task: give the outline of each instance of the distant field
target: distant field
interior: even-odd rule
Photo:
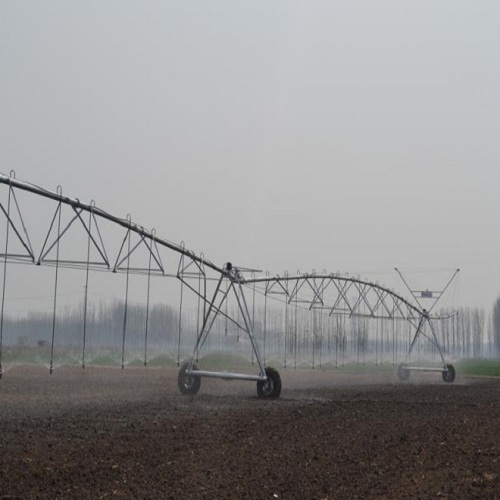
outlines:
[[[235,354],[220,352],[214,352],[203,355],[198,364],[200,368],[216,370],[244,371],[255,370],[256,360],[252,363],[251,359]],[[347,361],[335,363],[330,360],[329,362],[316,363],[314,369],[320,371],[327,371],[331,370],[353,374],[376,373],[391,373],[396,371],[397,365],[387,361],[383,363]],[[2,355],[2,364],[31,364],[48,365],[50,361],[50,348],[22,347],[16,347],[4,348]],[[500,360],[487,359],[456,360],[453,363],[458,375],[500,377]],[[85,364],[91,366],[116,366],[121,364],[122,354],[120,350],[107,349],[94,352],[87,352],[85,359]],[[65,366],[82,365],[81,352],[64,349],[54,349],[54,366]],[[150,366],[173,368],[177,366],[176,353],[171,352],[167,353],[149,352],[146,363]],[[124,366],[144,366],[144,351],[125,351],[124,360]],[[284,359],[275,357],[266,360],[266,364],[279,369],[283,369]],[[310,370],[312,368],[310,360],[306,362],[297,362],[296,369]],[[439,363],[414,362],[410,364],[438,367]],[[293,359],[287,359],[287,369],[294,370],[294,363]],[[181,363],[184,358],[181,354]]]

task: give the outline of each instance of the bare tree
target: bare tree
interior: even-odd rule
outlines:
[[[494,343],[493,328],[492,316],[490,314],[488,317],[487,329],[488,351],[488,357],[492,358],[493,356],[493,347]]]
[[[496,357],[500,357],[500,297],[498,297],[494,303],[493,312],[493,316],[492,320],[493,324],[493,341],[494,349]]]
[[[477,307],[472,310],[472,347],[473,355],[476,359],[482,357],[483,353],[484,333],[485,317],[485,313],[483,309]]]

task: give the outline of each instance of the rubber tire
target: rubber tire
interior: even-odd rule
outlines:
[[[410,370],[407,369],[408,364],[404,363],[400,363],[398,366],[397,373],[399,380],[404,381],[408,380],[410,377]]]
[[[186,372],[189,366],[189,361],[183,364],[180,369],[178,375],[178,386],[182,394],[189,395],[193,395],[197,394],[200,388],[201,384],[201,378],[196,376],[190,375],[186,375],[185,371]],[[197,365],[193,363],[192,370],[197,370]]]
[[[447,371],[442,371],[442,377],[443,381],[447,383],[451,383],[455,381],[456,373],[454,367],[451,363],[446,365]]]
[[[267,381],[257,381],[257,393],[259,398],[263,398],[276,399],[280,396],[282,384],[281,383],[281,379],[278,371],[271,367],[265,368],[265,373],[267,377]]]

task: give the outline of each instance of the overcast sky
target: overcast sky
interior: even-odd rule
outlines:
[[[460,267],[460,301],[465,305],[491,305],[500,292],[500,38],[498,1],[253,1],[0,1],[0,171],[54,190],[59,183],[65,194],[86,201],[95,199],[98,206],[118,216],[132,215],[132,219],[174,242],[185,241],[187,247],[220,265],[227,261],[276,273],[325,269],[377,277],[382,283],[394,281],[394,266],[417,274],[424,287],[436,269],[450,277],[454,268]]]

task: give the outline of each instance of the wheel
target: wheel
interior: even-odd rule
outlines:
[[[201,378],[197,376],[191,375],[187,375],[186,372],[189,366],[189,361],[183,364],[180,369],[178,375],[178,384],[180,391],[184,394],[194,395],[199,391],[201,384]],[[193,363],[192,370],[197,370],[197,365]]]
[[[454,368],[452,364],[448,364],[444,367],[448,370],[442,372],[442,377],[444,382],[451,383],[455,380],[456,373]]]
[[[281,392],[281,379],[279,373],[276,369],[270,367],[266,367],[265,372],[268,380],[257,382],[257,393],[260,398],[270,398],[275,399],[279,397]]]
[[[407,365],[406,363],[400,363],[397,370],[398,378],[402,381],[408,380],[410,376],[410,370],[408,370]]]

